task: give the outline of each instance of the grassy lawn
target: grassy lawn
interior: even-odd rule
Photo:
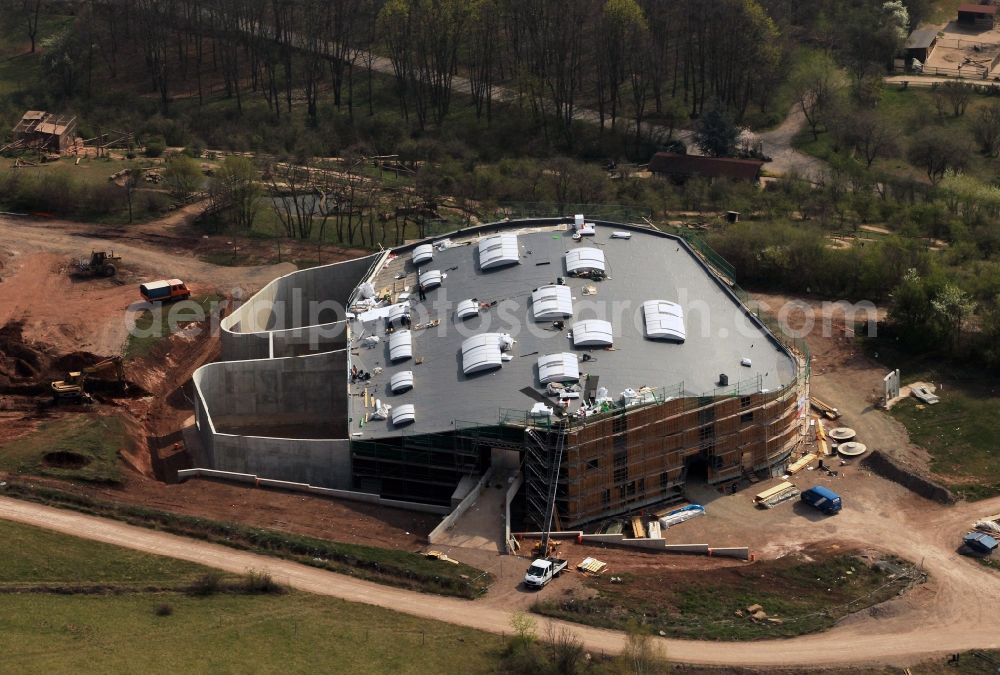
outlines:
[[[910,582],[905,579],[879,570],[850,554],[810,554],[815,560],[797,556],[709,572],[693,572],[682,575],[646,576],[623,575],[623,583],[611,583],[609,577],[587,580],[588,596],[559,601],[545,600],[535,603],[533,610],[545,615],[607,628],[625,629],[630,622],[637,622],[673,637],[697,639],[748,640],[794,636],[830,628],[842,617],[893,597]],[[734,613],[754,604],[762,605],[770,620],[758,622]]]
[[[4,597],[4,612],[0,613],[0,649],[4,654],[4,669],[13,672],[308,672],[366,673],[493,672],[501,638],[438,622],[417,619],[377,608],[309,595],[259,596],[224,595],[202,598],[171,595],[65,596],[34,595]],[[156,616],[154,606],[167,602],[174,612],[169,616]]]
[[[118,451],[129,442],[120,418],[116,416],[101,416],[83,413],[77,416],[67,417],[41,424],[37,430],[15,440],[0,445],[0,469],[18,473],[27,473],[100,483],[118,483],[121,479],[118,458]]]
[[[470,598],[481,596],[493,582],[493,576],[475,567],[430,559],[415,552],[336,542],[286,532],[175,514],[148,508],[102,501],[60,490],[32,485],[22,481],[10,480],[0,493],[16,497],[122,521],[130,524],[162,530],[235,548],[292,560],[304,564],[380,583],[431,593]]]
[[[194,320],[200,322],[208,319],[215,303],[221,300],[221,296],[211,294],[200,296],[194,296],[187,301],[164,304],[156,304],[150,309],[143,309],[135,315],[135,330],[130,331],[125,350],[126,358],[133,358],[146,356],[165,338]]]
[[[907,399],[894,406],[891,414],[905,425],[913,442],[927,450],[932,456],[931,469],[946,481],[950,489],[968,499],[981,499],[1000,494],[1000,451],[996,442],[1000,434],[1000,397],[974,389],[964,389],[948,384],[940,395],[940,404],[918,408],[916,399]]]
[[[4,543],[3,565],[0,565],[0,588],[4,584],[47,583],[70,582],[77,583],[92,582],[124,583],[147,582],[174,582],[189,581],[208,572],[207,568],[169,558],[149,555],[93,541],[67,536],[25,525],[0,520],[0,538]]]
[[[201,566],[71,537],[28,526],[0,521],[0,537],[4,542],[4,564],[0,566],[0,640],[5,672],[342,672],[358,673],[493,672],[502,639],[487,634],[401,615],[386,610],[306,594],[246,595],[230,592],[195,598],[183,592],[184,585],[209,571]],[[61,583],[58,593],[4,593],[12,585]],[[87,583],[103,583],[105,593],[74,593],[68,581],[80,589]]]

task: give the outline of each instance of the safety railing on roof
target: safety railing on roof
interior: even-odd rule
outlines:
[[[681,230],[678,234],[712,267],[725,278],[733,292],[744,306],[763,324],[779,342],[798,355],[802,362],[799,374],[800,378],[810,379],[811,371],[811,356],[808,345],[804,339],[788,335],[781,323],[768,313],[762,311],[758,302],[735,282],[735,268],[711,247],[699,232]]]

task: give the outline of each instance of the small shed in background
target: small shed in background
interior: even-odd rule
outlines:
[[[994,5],[966,4],[962,4],[958,6],[957,15],[957,23],[962,26],[969,27],[979,27],[985,29],[993,29],[998,8]]]
[[[22,148],[30,148],[52,152],[64,152],[75,143],[77,124],[75,116],[67,116],[39,111],[27,111],[13,129],[13,145]]]
[[[914,58],[924,64],[933,50],[938,38],[938,32],[936,28],[926,28],[913,31],[908,38],[905,47],[908,62]]]
[[[723,178],[733,180],[759,181],[763,164],[762,160],[729,158],[721,158],[692,155],[682,155],[666,152],[658,152],[649,160],[648,167],[651,173],[665,176],[678,183],[682,183],[693,176],[700,176],[709,179]]]

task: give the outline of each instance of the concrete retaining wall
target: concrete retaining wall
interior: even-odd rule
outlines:
[[[239,482],[263,487],[310,493],[326,497],[355,501],[408,510],[442,515],[448,513],[447,507],[382,498],[375,493],[365,493],[346,490],[325,488],[303,483],[260,478],[255,475],[201,468],[181,469],[177,474],[180,481],[198,477]]]
[[[955,496],[945,487],[932,481],[913,470],[899,463],[888,455],[878,450],[873,450],[860,462],[861,466],[889,480],[900,484],[924,498],[945,504],[950,504],[957,501]]]
[[[445,517],[429,534],[427,538],[430,544],[437,543],[462,515],[466,513],[471,506],[479,497],[484,487],[493,476],[493,470],[491,466],[484,474],[477,484],[452,512]]]
[[[346,310],[354,290],[384,253],[379,252],[362,258],[296,271],[275,279],[235,310],[221,322],[223,360],[242,360],[275,358],[321,352],[344,348]]]
[[[627,538],[622,534],[586,534],[581,531],[562,531],[550,533],[550,538],[559,539],[582,539],[582,543],[593,543],[659,552],[678,554],[688,554],[733,557],[745,560],[751,560],[751,553],[748,547],[725,547],[713,548],[706,544],[671,544],[662,539]],[[541,532],[523,532],[516,535],[522,538],[527,537],[531,538],[543,536]]]
[[[288,358],[267,360],[219,362],[205,365],[194,372],[193,380],[200,399],[207,407],[199,419],[205,418],[210,410],[214,431],[220,432],[242,423],[249,427],[266,423],[280,425],[284,415],[290,423],[305,418],[334,421],[342,427],[337,433],[330,433],[330,437],[346,437],[348,412],[346,375],[347,365],[346,350],[298,358]]]
[[[202,455],[195,460],[207,469],[266,477],[271,480],[297,482],[338,489],[347,489],[352,485],[349,441],[346,437],[347,395],[338,376],[346,366],[346,352],[335,352],[301,358],[213,363],[200,367],[193,375],[196,394],[196,421],[202,445]],[[219,430],[217,419],[230,425],[293,422],[304,417],[320,420],[334,419],[346,426],[340,433],[345,438],[301,439],[232,434]]]

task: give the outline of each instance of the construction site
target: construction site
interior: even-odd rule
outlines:
[[[197,421],[202,450],[193,468],[262,479],[365,494],[383,499],[444,507],[458,503],[487,472],[515,474],[524,485],[515,509],[538,528],[551,517],[559,526],[578,526],[654,505],[678,502],[690,477],[723,486],[782,474],[805,429],[808,371],[804,355],[794,352],[753,315],[714,271],[682,238],[619,223],[587,222],[573,218],[492,223],[352,261],[293,273],[272,282],[223,321],[222,359],[195,372]]]

